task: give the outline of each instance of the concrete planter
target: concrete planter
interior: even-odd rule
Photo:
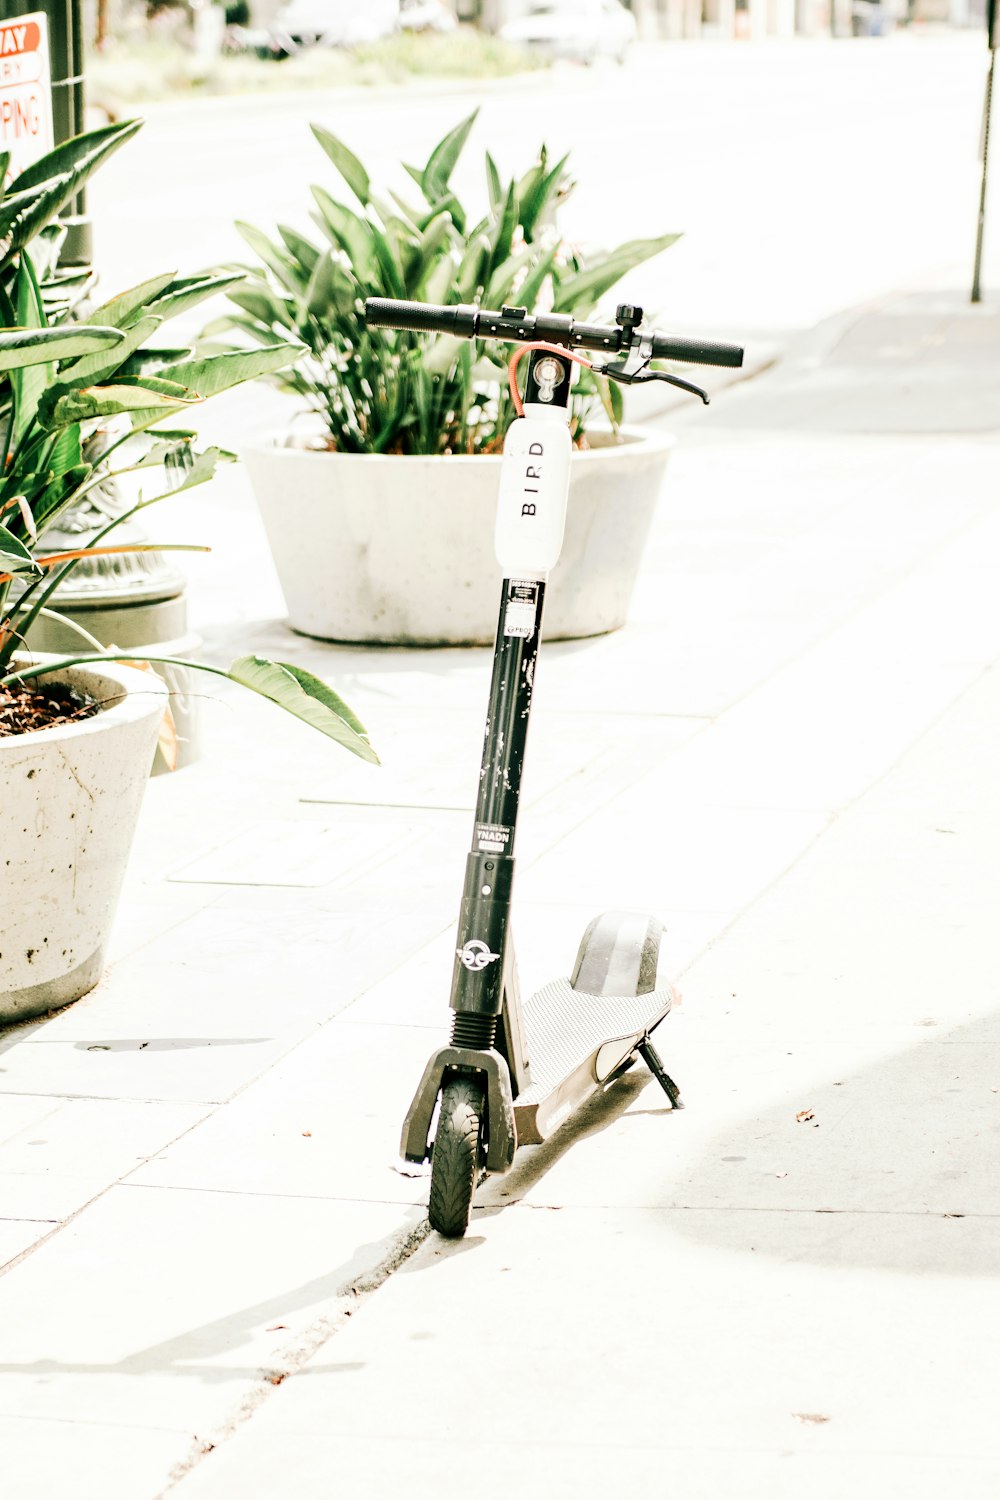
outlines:
[[[131,625],[141,625],[150,612],[141,606],[118,610],[69,610],[61,605],[60,612],[68,615],[106,645],[112,641],[116,648],[135,652],[137,656],[148,654],[176,658],[199,658],[203,639],[192,631],[173,639],[155,635],[147,639],[136,638],[145,634],[141,629],[127,629]],[[176,756],[170,763],[159,748],[155,753],[151,775],[170,774],[196,762],[201,754],[201,703],[198,680],[203,675],[191,667],[160,662],[156,667],[156,674],[167,686],[170,697],[170,710],[177,736]],[[54,620],[41,618],[27,634],[26,644],[33,654],[44,653],[68,656],[85,649],[78,633]],[[181,607],[175,611],[184,623],[186,612],[183,600],[169,601]],[[109,629],[108,615],[121,618],[114,618]],[[128,615],[138,616],[134,622]]]
[[[333,454],[275,442],[250,448],[244,456],[284,592],[291,628],[313,637],[346,642],[425,645],[491,644],[495,637],[500,576],[492,546],[500,457],[397,457]],[[554,640],[606,633],[623,625],[673,440],[666,435],[629,428],[619,443],[597,433],[591,448],[574,455],[565,545],[548,593],[544,634]]]
[[[3,900],[0,904],[0,1024],[19,1022],[65,1006],[87,992],[97,982],[166,702],[166,689],[156,676],[112,662],[54,672],[52,680],[72,685],[107,705],[102,712],[77,724],[0,739],[0,849],[3,853]]]

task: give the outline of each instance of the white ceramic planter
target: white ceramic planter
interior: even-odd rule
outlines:
[[[169,761],[159,749],[155,753],[151,775],[170,774],[196,762],[201,754],[201,674],[191,667],[161,662],[156,666],[156,674],[168,686],[170,711],[177,737],[175,757]],[[135,640],[123,629],[107,630],[102,616],[107,612],[100,610],[86,611],[73,611],[73,618],[97,638],[140,656],[147,654],[177,659],[200,658],[203,642],[200,636],[191,631],[175,639]],[[27,647],[35,654],[44,653],[68,656],[82,649],[81,638],[70,628],[50,619],[42,619],[27,634]],[[120,615],[131,612],[123,610],[113,612]]]
[[[87,992],[98,980],[168,692],[157,676],[115,663],[59,670],[50,680],[70,684],[108,705],[99,714],[75,724],[0,739],[0,1024],[25,1020],[64,1006]]]
[[[336,641],[393,644],[491,644],[495,636],[500,576],[492,547],[500,457],[408,457],[330,454],[274,441],[247,449],[244,456],[287,603],[289,625],[303,634]],[[574,455],[565,545],[547,594],[544,634],[552,640],[606,633],[623,625],[673,441],[668,435],[629,428],[619,444],[595,437],[594,446]]]

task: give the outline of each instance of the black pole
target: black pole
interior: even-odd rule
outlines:
[[[991,49],[984,108],[983,143],[983,166],[977,224],[976,244],[971,302],[975,304],[981,302],[981,267],[984,233],[988,167],[988,158],[993,82],[996,52]]]
[[[56,145],[85,130],[84,61],[84,44],[81,0],[43,0],[51,19],[58,13],[60,34],[63,41],[58,70],[53,69],[53,100]],[[82,189],[61,216],[67,235],[60,257],[61,264],[69,266],[91,265],[93,257],[91,220],[86,212],[85,193]]]
[[[997,44],[1000,39],[1000,17],[997,0],[989,0],[987,15],[987,36],[990,49],[990,62],[987,77],[984,107],[982,141],[982,177],[978,212],[976,242],[971,302],[975,304],[981,302],[981,268],[984,234],[993,85]]]

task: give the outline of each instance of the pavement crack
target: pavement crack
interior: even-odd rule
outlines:
[[[249,1422],[274,1391],[302,1369],[333,1337],[347,1326],[362,1300],[374,1294],[416,1251],[431,1234],[429,1222],[425,1219],[393,1238],[385,1254],[376,1266],[359,1274],[341,1287],[337,1295],[345,1304],[354,1299],[354,1305],[344,1305],[335,1313],[318,1318],[281,1351],[267,1367],[259,1370],[257,1383],[229,1418],[211,1433],[194,1437],[192,1449],[171,1471],[166,1484],[154,1499],[159,1500],[177,1488],[209,1454],[217,1450]]]

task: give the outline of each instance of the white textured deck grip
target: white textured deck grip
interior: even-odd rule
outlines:
[[[524,1019],[532,1084],[517,1097],[518,1107],[537,1103],[586,1059],[595,1054],[609,1040],[639,1036],[657,1025],[669,1011],[672,1000],[671,989],[666,987],[637,996],[597,996],[574,990],[568,979],[557,979],[536,991],[524,1005]]]

